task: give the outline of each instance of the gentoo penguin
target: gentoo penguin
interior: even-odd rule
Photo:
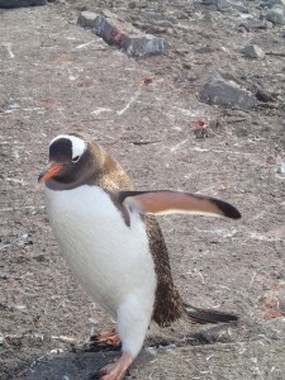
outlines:
[[[61,251],[71,268],[86,288],[95,301],[115,317],[117,321],[116,332],[102,333],[101,338],[110,338],[121,342],[122,354],[116,363],[109,364],[100,371],[100,378],[106,380],[122,380],[126,372],[142,348],[150,324],[152,320],[161,326],[168,326],[184,314],[198,322],[227,322],[237,320],[235,315],[209,310],[199,309],[184,303],[173,282],[167,249],[161,230],[153,214],[182,213],[222,216],[237,219],[241,216],[237,209],[225,202],[213,198],[176,191],[135,191],[132,182],[119,163],[96,142],[90,138],[77,133],[70,133],[57,136],[49,144],[49,163],[39,176],[39,180],[44,182],[46,206],[51,226]]]

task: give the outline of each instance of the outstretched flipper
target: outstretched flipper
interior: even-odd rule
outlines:
[[[162,191],[127,191],[119,192],[118,197],[119,201],[131,210],[136,209],[139,213],[146,214],[155,214],[159,215],[176,213],[180,213],[228,217],[234,219],[238,219],[242,216],[235,207],[228,203],[214,198],[177,191],[168,191],[164,190]]]
[[[188,317],[194,322],[203,324],[204,323],[225,323],[234,322],[238,321],[238,316],[236,315],[220,311],[219,310],[207,309],[198,308],[188,304],[184,304],[184,310],[186,313],[187,317]]]

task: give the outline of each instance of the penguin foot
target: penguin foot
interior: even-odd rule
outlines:
[[[116,329],[114,329],[110,331],[105,331],[98,334],[90,337],[90,346],[88,350],[89,351],[113,350],[116,350],[121,348],[121,340],[118,334]]]
[[[93,377],[93,379],[108,380],[122,380],[133,362],[133,358],[130,354],[125,352],[122,355],[115,363],[111,363],[100,370],[100,372]]]

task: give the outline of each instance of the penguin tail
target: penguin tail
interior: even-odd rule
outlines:
[[[188,318],[190,318],[193,322],[202,324],[209,323],[225,323],[234,322],[238,321],[239,317],[236,315],[216,310],[210,309],[206,309],[198,308],[188,304],[184,304],[183,306],[186,314]]]

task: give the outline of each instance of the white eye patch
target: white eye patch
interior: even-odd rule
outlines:
[[[77,157],[81,157],[84,152],[87,148],[87,146],[84,140],[76,136],[70,135],[64,135],[64,134],[56,137],[50,142],[49,146],[51,146],[56,140],[63,139],[67,139],[71,141],[72,149],[72,159],[76,158]]]

